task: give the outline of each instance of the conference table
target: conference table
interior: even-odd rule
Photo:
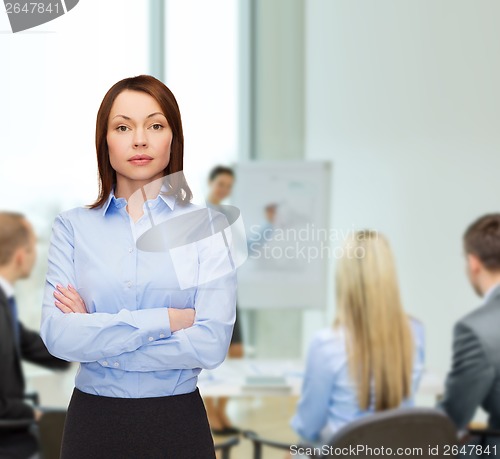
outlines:
[[[208,397],[296,397],[300,395],[304,369],[304,362],[300,360],[244,358],[240,359],[228,359],[219,367],[213,370],[205,370],[200,374],[198,386],[202,395]],[[39,393],[42,405],[54,407],[67,407],[74,385],[74,381],[79,364],[73,364],[67,372],[57,373],[29,364],[24,364],[28,391],[35,391]],[[417,404],[422,405],[433,405],[436,399],[443,391],[444,376],[432,371],[426,371],[422,379],[418,393]]]
[[[203,395],[215,397],[220,396],[240,397],[255,396],[299,396],[300,394],[304,371],[304,362],[299,360],[251,359],[228,359],[221,366],[214,370],[205,371],[200,375],[198,387]],[[435,400],[443,391],[443,377],[428,371],[423,375],[419,390],[419,395],[431,397]]]

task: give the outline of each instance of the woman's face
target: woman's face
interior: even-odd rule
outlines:
[[[123,180],[147,182],[162,177],[169,162],[172,137],[172,131],[157,101],[148,94],[140,91],[125,90],[118,95],[113,104],[108,121],[107,140],[110,162],[117,175],[117,183]]]

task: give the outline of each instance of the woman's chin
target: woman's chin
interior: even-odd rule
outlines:
[[[145,167],[141,167],[130,171],[130,170],[123,174],[119,174],[125,179],[129,181],[135,181],[148,182],[159,178],[164,175],[163,173],[163,169],[159,170],[156,168]]]

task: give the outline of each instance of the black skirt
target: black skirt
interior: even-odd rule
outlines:
[[[214,445],[204,405],[198,389],[191,393],[171,396],[148,398],[117,398],[98,396],[85,393],[75,388],[69,405],[64,432],[61,459],[215,459]]]

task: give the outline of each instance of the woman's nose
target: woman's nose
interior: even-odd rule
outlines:
[[[141,131],[139,129],[136,133],[134,137],[134,143],[135,147],[146,146],[147,142],[145,134]]]

